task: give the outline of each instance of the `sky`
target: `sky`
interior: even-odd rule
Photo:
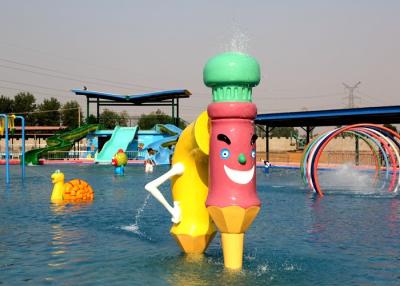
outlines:
[[[188,99],[181,100],[180,112],[185,121],[193,121],[211,102],[211,90],[203,84],[202,71],[208,59],[219,53],[232,50],[239,50],[255,57],[260,63],[262,75],[260,84],[253,89],[253,102],[257,105],[258,113],[343,108],[348,106],[348,92],[342,84],[353,85],[361,81],[355,92],[355,105],[359,107],[393,105],[399,105],[400,59],[400,1],[337,0],[271,1],[267,0],[227,1],[208,0],[198,1],[130,1],[70,0],[66,1],[44,0],[27,1],[15,0],[0,0],[0,94],[12,97],[20,91],[29,91],[35,95],[39,103],[45,98],[55,97],[62,102],[75,99],[85,108],[86,102],[84,97],[77,96],[69,90],[86,86],[89,90],[134,95],[158,90],[179,89],[189,89],[193,95]],[[133,116],[150,112],[154,108],[130,107],[125,109]]]

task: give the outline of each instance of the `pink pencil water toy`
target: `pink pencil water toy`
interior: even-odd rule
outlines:
[[[248,55],[240,53],[224,53],[209,60],[204,69],[203,75],[205,84],[213,89],[213,103],[208,106],[208,114],[211,120],[211,126],[209,162],[209,190],[206,205],[210,215],[221,233],[225,267],[232,269],[242,269],[244,234],[257,215],[261,204],[256,192],[256,141],[257,137],[255,133],[254,122],[257,112],[255,104],[251,103],[252,88],[260,82],[260,70],[258,62]]]

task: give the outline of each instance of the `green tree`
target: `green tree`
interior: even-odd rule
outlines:
[[[32,94],[28,92],[19,92],[14,98],[13,107],[12,105],[13,112],[19,114],[23,114],[25,118],[25,121],[26,125],[35,125],[35,121],[36,117],[34,114],[28,112],[34,112],[36,109],[36,99],[33,94]]]
[[[104,109],[100,115],[99,121],[102,126],[107,129],[113,129],[116,125],[123,126],[127,126],[128,121],[129,117],[126,111],[119,113],[108,109]]]
[[[127,111],[123,110],[125,111],[120,112],[119,115],[119,122],[118,122],[120,126],[128,126],[129,119],[129,115],[128,115]]]
[[[138,125],[140,129],[149,129],[153,128],[156,124],[173,124],[175,123],[172,117],[168,115],[165,114],[165,113],[158,109],[158,110],[149,114],[142,114],[139,119],[138,121]],[[181,119],[178,127],[179,127],[183,129],[187,126],[186,125]]]
[[[108,129],[113,129],[118,123],[118,121],[119,117],[117,112],[108,109],[104,109],[101,113],[99,117],[99,122],[102,126],[103,128]]]
[[[278,137],[278,138],[282,137],[289,138],[293,136],[298,136],[298,130],[292,127],[274,127],[270,133],[271,138],[272,137]]]
[[[68,129],[73,129],[78,127],[79,125],[79,121],[78,123],[79,118],[82,119],[83,114],[82,114],[79,103],[77,101],[73,100],[65,103],[62,108],[61,115],[62,120],[63,124],[64,125],[68,127]],[[79,109],[79,114],[78,112]]]
[[[56,111],[61,108],[61,103],[55,98],[51,97],[50,99],[44,99],[43,103],[39,104],[37,111],[39,111],[36,115],[36,121],[38,125],[51,126],[55,126],[59,125],[60,121],[60,111]]]
[[[266,137],[266,133],[265,126],[259,125],[255,125],[255,131],[256,135],[260,138],[264,138]]]
[[[390,124],[384,124],[383,126],[387,128],[392,130],[397,133],[397,129],[394,125]]]
[[[349,137],[349,138],[353,138],[354,136],[354,134],[347,132],[342,132],[339,136],[343,138],[343,139]],[[344,125],[337,125],[336,128],[340,128]]]
[[[0,98],[0,113],[11,113],[13,109],[13,105],[14,103],[13,99],[10,99],[10,98],[3,95],[1,95]]]
[[[91,114],[87,117],[86,118],[86,124],[95,124],[97,123],[97,119],[96,116],[95,116],[92,114]]]

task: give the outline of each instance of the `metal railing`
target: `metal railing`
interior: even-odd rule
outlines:
[[[44,157],[45,159],[50,160],[75,160],[90,159],[94,159],[95,157],[95,152],[91,151],[49,151]],[[145,153],[145,151],[127,151],[126,153],[128,157],[129,160],[144,159]]]
[[[9,159],[21,159],[22,153],[20,152],[9,152],[8,157],[9,155]],[[6,159],[6,153],[4,152],[0,152],[0,159]]]
[[[126,151],[126,153],[128,157],[128,159],[144,159],[145,155],[145,152],[147,151]]]
[[[319,163],[324,164],[330,165],[345,164],[347,163],[352,164],[356,164],[356,152],[346,151],[324,151],[320,158]],[[269,161],[273,163],[284,163],[282,164],[291,163],[300,163],[303,153],[279,152],[269,152]],[[369,152],[365,152],[361,151],[358,156],[358,164],[362,166],[374,166],[376,162],[376,159],[373,153]],[[257,152],[257,161],[265,160],[266,156],[265,152]]]
[[[290,163],[290,157],[288,153],[286,152],[272,152],[274,153],[270,153],[270,162],[277,162],[286,163]]]
[[[50,151],[45,154],[44,159],[51,160],[70,160],[87,159],[91,159],[95,158],[93,152],[89,151]]]
[[[82,150],[72,150],[70,151],[50,151],[45,154],[42,158],[49,160],[75,160],[90,159],[94,159],[96,152],[92,151]],[[141,160],[145,158],[146,151],[126,151],[129,160]],[[22,153],[20,152],[12,152],[10,151],[8,155],[10,159],[21,159]],[[6,152],[0,152],[0,159],[6,159]]]
[[[333,151],[329,151],[327,152],[323,152],[326,153],[326,162],[328,165],[331,164],[356,163],[356,153],[354,152],[343,152]],[[370,152],[360,152],[358,156],[358,159],[359,165],[375,165],[375,155]],[[321,162],[323,162],[324,161],[322,157],[321,158]]]

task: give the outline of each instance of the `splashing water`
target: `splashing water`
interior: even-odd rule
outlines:
[[[139,222],[143,212],[148,203],[149,197],[150,199],[151,194],[149,193],[146,197],[144,201],[142,206],[137,210],[135,217],[135,223],[127,226],[123,226],[120,228],[126,231],[132,232],[136,234],[149,240],[153,240],[145,234],[145,233],[140,230],[139,226]]]
[[[267,264],[260,264],[262,265],[258,265],[256,269],[256,276],[261,276],[266,273],[270,271],[271,271],[270,266]]]
[[[320,172],[320,181],[323,185],[323,189],[336,190],[334,191],[342,190],[346,190],[346,192],[358,193],[367,194],[372,194],[378,192],[377,188],[374,187],[373,173],[369,173],[364,171],[354,169],[351,164],[344,164],[334,171]]]
[[[247,53],[249,45],[250,38],[239,28],[237,24],[234,24],[233,27],[232,34],[228,44],[225,45],[224,50],[227,51],[236,52]]]
[[[248,36],[244,33],[238,30],[239,31],[236,31],[232,39],[231,38],[230,49],[231,51],[240,52],[247,52],[249,44],[249,40]]]

